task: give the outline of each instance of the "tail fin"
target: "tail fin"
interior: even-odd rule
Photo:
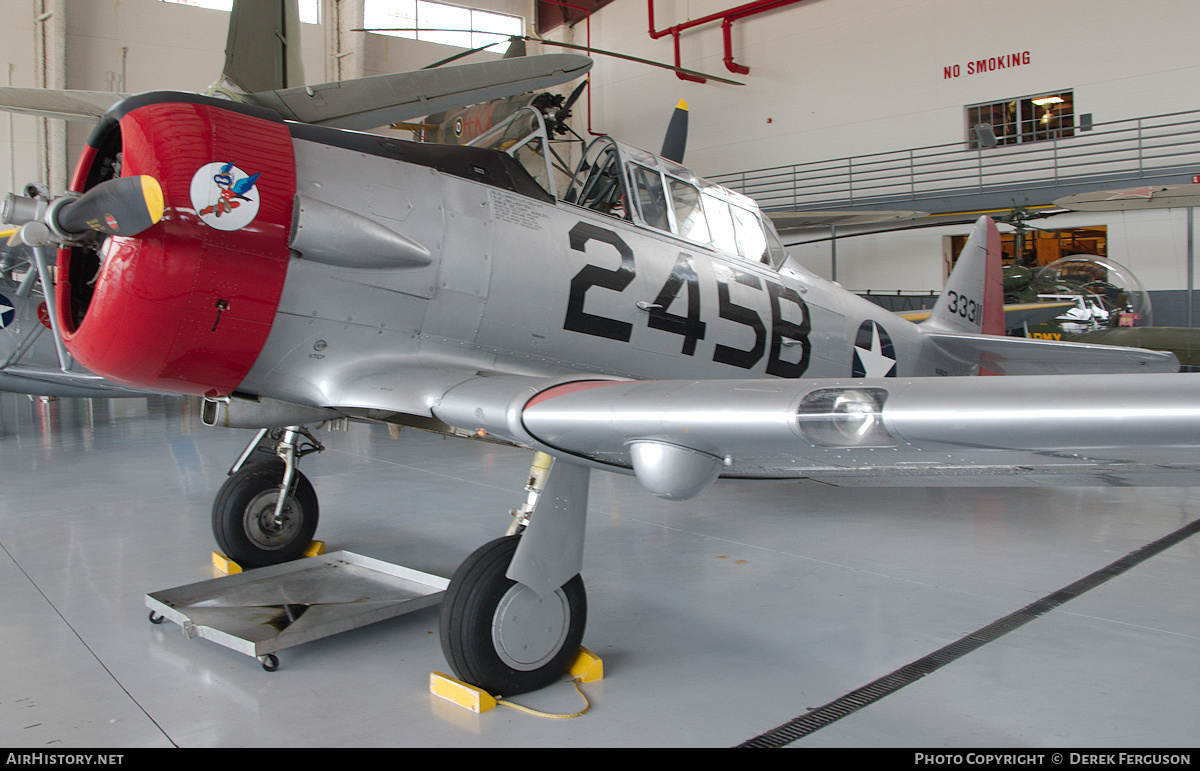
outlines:
[[[940,332],[1003,335],[1005,331],[1000,236],[994,221],[990,217],[984,216],[977,221],[937,303],[925,325]]]
[[[211,90],[246,94],[305,86],[297,0],[281,0],[277,2],[234,0],[228,30],[225,65],[220,80]]]

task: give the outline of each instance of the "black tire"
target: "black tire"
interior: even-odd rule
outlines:
[[[439,626],[443,652],[457,677],[494,695],[515,695],[539,689],[558,681],[577,655],[586,624],[587,604],[582,578],[578,574],[544,601],[530,589],[509,579],[505,575],[521,536],[506,536],[485,544],[464,561],[453,576],[442,603]]]
[[[309,480],[297,469],[292,492],[284,509],[284,521],[279,527],[267,520],[273,516],[279,486],[283,478],[284,464],[278,461],[266,461],[247,466],[227,479],[214,500],[212,516],[212,526],[215,539],[223,554],[244,568],[254,568],[283,563],[300,557],[312,540],[318,526],[319,510],[317,496]]]

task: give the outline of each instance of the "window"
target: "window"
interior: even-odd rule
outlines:
[[[364,0],[364,28],[375,30],[379,34],[438,43],[467,49],[478,48],[506,41],[511,36],[524,34],[524,20],[518,16],[468,8],[427,0]]]
[[[1065,256],[1084,254],[1106,257],[1107,251],[1107,226],[1091,226],[1054,230],[1023,230],[1019,232],[1001,232],[1002,255],[1005,264],[1017,263],[1035,271]],[[950,264],[951,269],[965,245],[968,236],[949,236]]]
[[[539,185],[553,196],[556,192],[544,148],[545,128],[538,111],[525,107],[508,119],[469,143],[474,146],[497,150],[506,153],[521,163]]]
[[[702,194],[702,200],[707,220],[710,226],[713,245],[719,250],[735,256],[739,253],[733,222],[728,203],[709,194]]]
[[[1074,135],[1075,123],[1073,92],[1067,91],[1013,99],[1000,102],[970,106],[966,107],[967,133],[971,148],[987,147],[1050,140]],[[989,127],[994,140],[987,136],[987,129],[979,130],[980,125]]]
[[[298,5],[300,22],[315,24],[320,23],[320,0],[299,0]],[[233,0],[161,0],[165,2],[199,7],[216,10],[231,11]]]
[[[629,163],[628,167],[634,191],[634,200],[642,220],[646,225],[667,232],[672,232],[695,243],[710,244],[711,238],[705,214],[705,205],[699,190],[691,184],[635,163]]]
[[[620,178],[620,168],[616,147],[607,139],[601,138],[594,141],[585,153],[564,198],[567,202],[615,216],[626,216],[622,206],[623,187]]]
[[[699,191],[691,185],[673,178],[667,178],[679,236],[695,242],[705,244],[710,242],[709,230],[701,204],[701,197]]]
[[[666,203],[666,197],[662,184],[662,177],[658,172],[635,164],[630,164],[631,176],[634,188],[634,194],[638,210],[644,223],[649,226],[670,233],[670,225]]]
[[[732,204],[730,208],[733,215],[737,240],[742,256],[751,261],[769,263],[768,244],[762,224],[756,213]]]

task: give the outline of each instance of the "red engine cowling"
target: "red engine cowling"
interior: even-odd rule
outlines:
[[[154,390],[214,396],[234,391],[256,360],[268,336],[281,295],[289,257],[288,239],[297,180],[292,139],[286,125],[269,111],[199,96],[156,92],[124,101],[97,126],[77,166],[71,189],[83,192],[113,176],[151,175],[163,190],[164,212],[161,222],[134,237],[109,237],[101,246],[64,249],[59,252],[57,297],[65,345],[78,362],[95,373],[121,383]]]

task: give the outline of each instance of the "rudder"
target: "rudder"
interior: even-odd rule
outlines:
[[[1005,335],[1002,263],[1000,235],[994,221],[990,217],[984,216],[979,218],[929,318],[924,324],[939,331],[975,334]]]

